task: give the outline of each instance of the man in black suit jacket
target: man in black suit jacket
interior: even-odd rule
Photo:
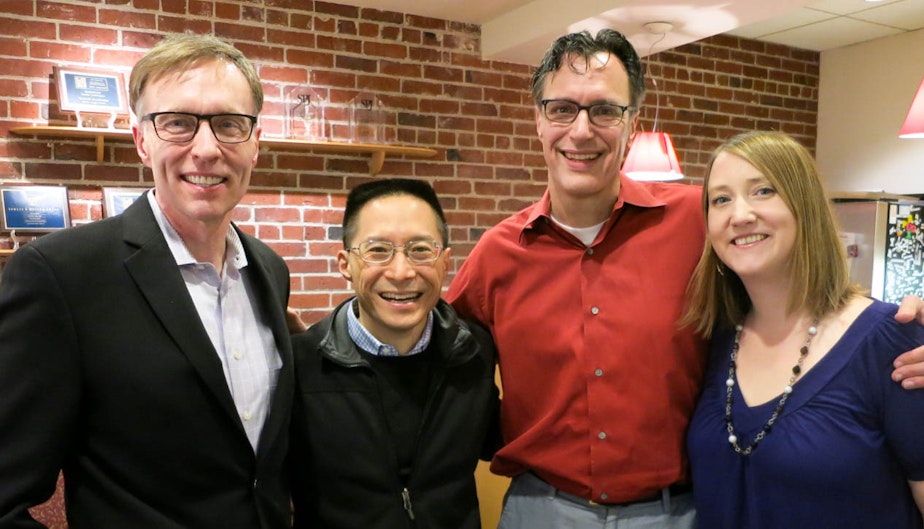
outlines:
[[[291,349],[285,316],[289,287],[288,269],[278,254],[231,224],[231,213],[246,191],[257,158],[259,130],[255,122],[264,98],[252,64],[232,47],[213,37],[175,36],[158,43],[132,70],[131,103],[138,119],[132,130],[139,155],[153,175],[155,186],[119,216],[43,237],[19,249],[7,264],[0,289],[0,528],[40,527],[26,510],[51,496],[59,470],[64,469],[67,518],[72,529],[276,529],[290,527],[289,495],[283,471],[293,390]]]

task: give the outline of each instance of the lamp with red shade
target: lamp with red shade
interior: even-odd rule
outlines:
[[[623,171],[631,178],[638,180],[676,180],[684,177],[669,133],[653,131],[651,132],[639,132],[635,134],[629,151],[624,162]]]
[[[900,130],[899,138],[924,138],[924,78],[921,83],[912,102],[906,117]]]
[[[622,169],[627,176],[635,180],[660,181],[681,179],[684,177],[670,135],[665,132],[657,131],[659,104],[656,79],[652,76],[656,99],[654,124],[651,132],[639,132],[635,134],[623,164]],[[651,45],[651,49],[666,36],[667,32],[673,28],[672,24],[665,22],[653,22],[645,24],[645,29],[662,37]]]

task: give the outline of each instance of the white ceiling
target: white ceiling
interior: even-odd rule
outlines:
[[[475,24],[482,28],[482,56],[486,59],[533,65],[537,63],[550,43],[560,34],[583,29],[596,30],[603,27],[611,27],[624,33],[643,56],[722,33],[818,51],[826,50],[924,28],[924,0],[743,0],[332,0],[338,3]],[[644,24],[655,21],[670,22],[674,28],[665,35],[645,29]]]

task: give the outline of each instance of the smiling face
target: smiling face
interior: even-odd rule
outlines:
[[[594,198],[613,203],[618,193],[619,173],[628,140],[633,130],[637,114],[632,112],[626,114],[621,124],[614,127],[602,127],[591,124],[586,111],[581,111],[571,124],[554,123],[545,118],[541,108],[537,108],[536,115],[537,131],[543,147],[544,156],[549,172],[549,187],[553,205]],[[629,105],[631,101],[629,78],[624,66],[615,56],[601,52],[594,56],[587,65],[581,58],[572,60],[566,57],[559,69],[548,77],[542,95],[542,99],[564,99],[586,106],[598,103]]]
[[[707,222],[707,235],[719,259],[739,276],[745,284],[754,279],[789,281],[790,271],[789,263],[796,243],[797,229],[795,217],[785,202],[767,178],[752,165],[740,157],[727,152],[720,152],[714,160],[707,182],[708,203]]]
[[[338,255],[338,264],[342,276],[352,283],[359,307],[359,320],[368,331],[380,341],[393,346],[404,352],[416,343],[422,334],[429,314],[439,301],[451,251],[445,248],[434,263],[412,264],[400,249],[396,249],[393,259],[385,265],[365,263],[356,252],[341,250]],[[355,234],[347,244],[352,247],[369,240],[387,241],[397,246],[419,239],[434,240],[443,245],[438,214],[424,201],[409,194],[381,196],[366,203],[358,213]]]
[[[154,177],[155,197],[167,218],[181,235],[207,226],[219,230],[230,221],[232,211],[244,195],[249,184],[251,172],[257,161],[259,128],[255,128],[249,140],[238,144],[225,144],[217,141],[206,120],[201,121],[194,139],[185,143],[172,143],[159,139],[150,120],[145,120],[133,126],[133,134],[138,152],[144,164],[151,168]],[[169,73],[156,78],[146,87],[139,106],[142,112],[139,119],[148,113],[170,111],[204,114],[229,113],[255,115],[253,95],[247,80],[238,68],[224,61],[210,60],[178,73]]]

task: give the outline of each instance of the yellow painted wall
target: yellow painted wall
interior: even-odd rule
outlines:
[[[511,479],[490,473],[489,469],[490,463],[483,461],[479,461],[475,474],[481,515],[482,529],[496,529],[500,516],[504,496]],[[503,387],[499,367],[495,372],[495,382],[499,388],[501,399],[503,395]]]
[[[496,529],[499,520],[503,498],[509,484],[510,478],[495,475],[490,473],[489,468],[489,463],[480,461],[475,473],[481,514],[482,529]]]

